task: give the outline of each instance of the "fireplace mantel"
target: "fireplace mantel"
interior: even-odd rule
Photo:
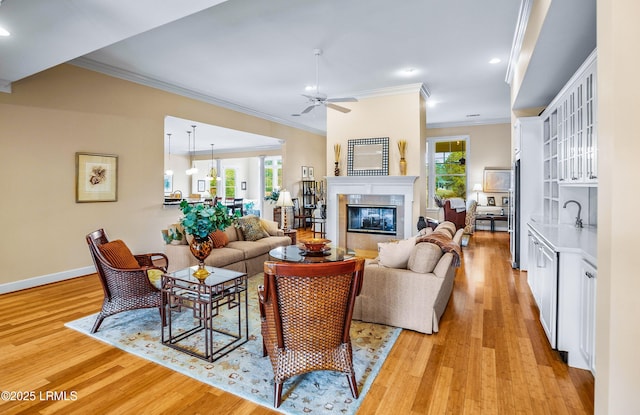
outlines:
[[[339,195],[355,195],[359,194],[366,195],[399,195],[404,196],[404,234],[405,238],[411,235],[412,227],[412,216],[414,196],[414,183],[419,176],[343,176],[331,177],[326,177],[327,183],[327,219],[326,228],[327,238],[333,241],[338,241],[339,231],[338,227],[339,219]]]

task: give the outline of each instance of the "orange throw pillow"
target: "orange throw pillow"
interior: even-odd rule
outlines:
[[[99,248],[102,254],[113,267],[127,269],[136,269],[141,267],[125,243],[121,240],[115,240],[99,246]]]
[[[213,242],[214,246],[214,248],[221,248],[225,246],[229,243],[229,240],[227,234],[223,231],[218,230],[211,233],[210,237]]]

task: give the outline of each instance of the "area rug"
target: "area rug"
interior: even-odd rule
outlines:
[[[345,374],[327,371],[319,371],[297,376],[286,381],[283,388],[283,402],[279,408],[273,408],[273,371],[268,357],[263,357],[256,287],[263,281],[261,274],[249,278],[249,341],[213,363],[192,356],[162,345],[158,309],[148,309],[129,311],[106,318],[98,332],[89,334],[97,315],[92,315],[64,324],[68,327],[126,351],[164,366],[215,387],[285,414],[355,414],[401,331],[399,328],[357,321],[352,322],[351,332],[354,364],[360,395],[359,399],[353,399]],[[236,315],[225,309],[217,318],[221,325],[231,324]],[[191,310],[186,310],[173,320],[174,324],[181,319],[192,320]]]

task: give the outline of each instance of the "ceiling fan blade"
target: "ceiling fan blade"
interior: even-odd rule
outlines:
[[[325,105],[329,108],[339,111],[343,113],[347,113],[351,111],[350,109],[340,106],[330,103],[326,103]]]
[[[300,116],[309,112],[314,108],[315,108],[316,105],[315,104],[307,107],[302,111],[298,114],[292,114],[292,116]]]
[[[352,97],[344,97],[340,98],[330,98],[325,101],[327,102],[358,102],[358,100],[356,98]]]

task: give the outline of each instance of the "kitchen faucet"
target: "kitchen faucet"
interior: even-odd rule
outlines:
[[[581,217],[580,219],[581,213],[581,207],[580,203],[575,200],[569,200],[564,203],[564,204],[563,208],[566,208],[568,204],[572,202],[578,205],[578,213],[576,218],[575,227],[578,228],[583,228],[583,225]]]

